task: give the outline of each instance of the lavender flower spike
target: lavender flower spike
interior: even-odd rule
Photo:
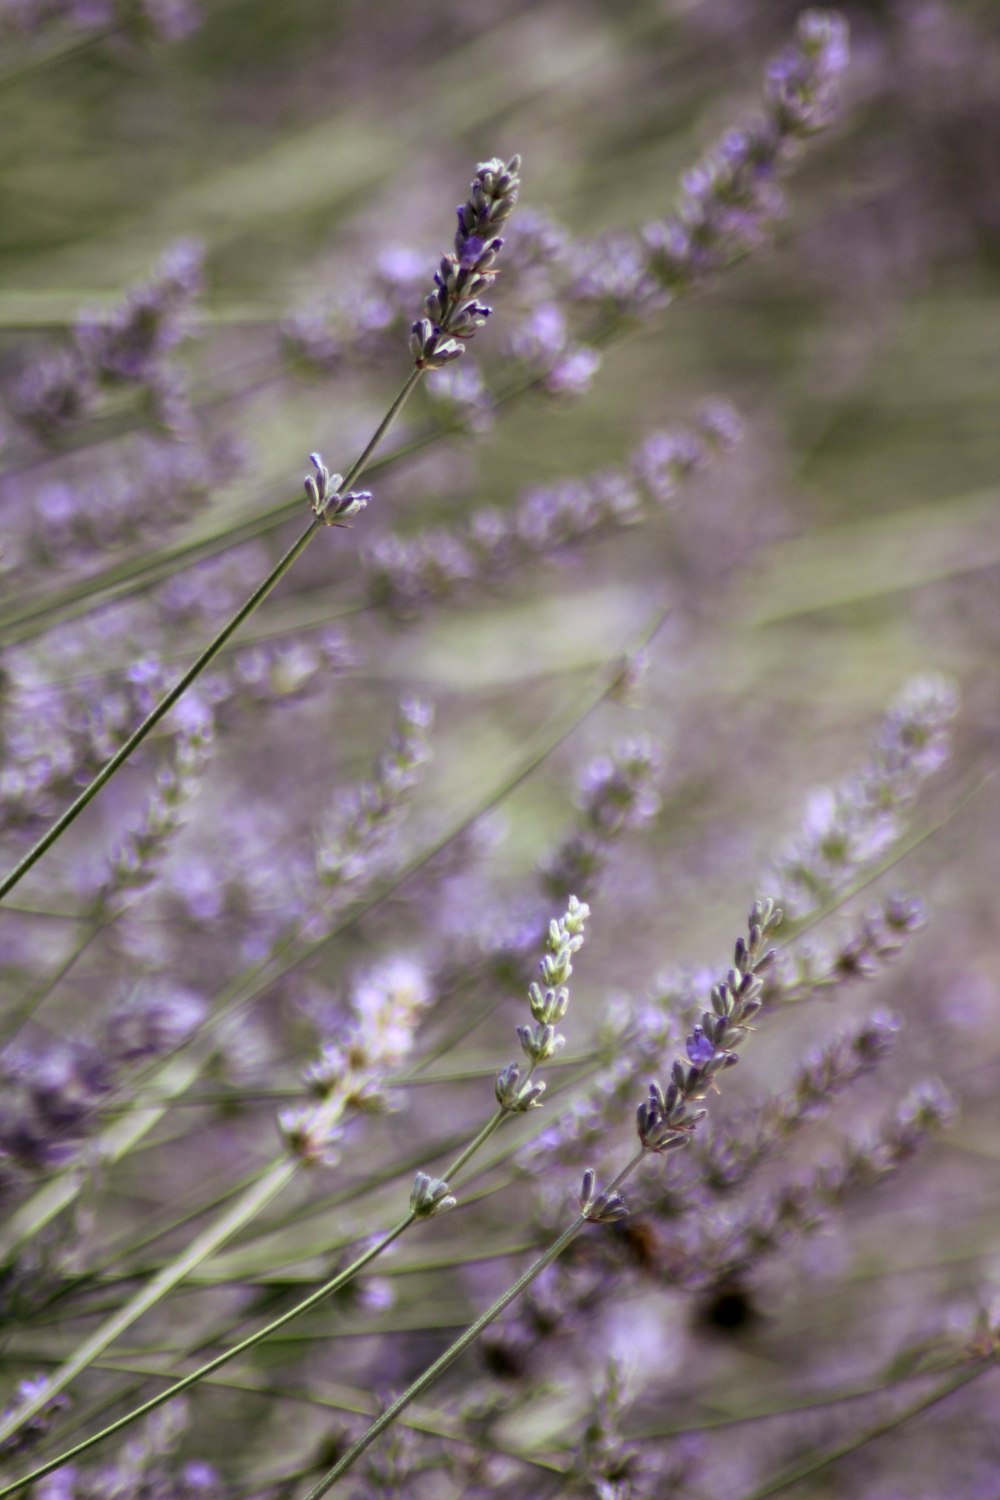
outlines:
[[[434,277],[435,288],[425,299],[426,316],[412,324],[410,346],[417,369],[436,370],[465,353],[465,343],[483,326],[493,310],[477,300],[480,293],[488,289],[498,274],[494,264],[504,241],[495,234],[509,216],[518,197],[520,159],[516,154],[506,166],[499,157],[478,165],[467,202],[458,208],[458,227],[455,238],[455,252],[444,256]]]

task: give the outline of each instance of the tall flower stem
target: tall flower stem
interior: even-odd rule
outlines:
[[[48,829],[0,884],[0,900],[9,894],[68,829],[217,656],[232,636],[267,598],[305,550],[322,523],[322,517],[316,516],[270,572],[206,647],[173,687],[157,704],[69,807]],[[422,369],[414,368],[360,456],[351,467],[343,485],[345,490],[358,478],[423,374]]]
[[[0,1489],[0,1500],[37,1481],[159,1407],[207,1377],[237,1356],[248,1351],[277,1331],[333,1295],[390,1245],[413,1222],[415,1215],[411,1212],[350,1264],[325,1283],[308,1297],[267,1325],[181,1379],[143,1404],[20,1479]],[[49,1400],[57,1387],[50,1384],[44,1394]]]
[[[228,984],[213,1002],[210,1036],[186,1047],[187,1056],[176,1054],[153,1070],[147,1080],[156,1096],[142,1110],[132,1111],[109,1127],[96,1146],[96,1158],[106,1165],[120,1160],[131,1151],[201,1075],[211,1055],[223,1044],[227,1026],[233,1025],[243,1010],[272,986],[322,950],[392,895],[467,829],[510,796],[605,701],[621,673],[622,651],[615,651],[598,681],[565,716],[540,726],[516,766],[429,845],[417,852],[381,889],[352,908],[328,932],[303,947],[290,939]],[[84,1181],[76,1171],[64,1169],[0,1226],[0,1263],[10,1259],[78,1196]],[[627,649],[650,644],[669,616],[670,607],[665,605]]]
[[[637,1124],[640,1147],[596,1199],[594,1195],[595,1179],[590,1168],[584,1173],[580,1213],[536,1261],[395,1400],[309,1492],[304,1500],[319,1500],[396,1418],[440,1376],[519,1295],[560,1256],[588,1222],[612,1222],[626,1212],[619,1190],[647,1154],[664,1154],[687,1144],[707,1110],[689,1106],[702,1103],[718,1076],[736,1061],[736,1051],[752,1031],[750,1022],[760,1009],[762,984],[759,975],[772,966],[776,951],[764,946],[769,935],[781,922],[781,913],[770,899],[753,903],[747,922],[747,937],[736,940],[733,966],[711,992],[711,1005],[686,1040],[686,1057],[675,1060],[667,1090],[651,1082],[648,1100],[637,1108]]]
[[[373,1422],[362,1436],[338,1461],[306,1496],[304,1500],[319,1500],[353,1465],[366,1450],[402,1413],[408,1406],[428,1389],[531,1284],[551,1264],[564,1252],[589,1221],[588,1215],[581,1213],[498,1299],[488,1308]],[[642,1147],[613,1180],[606,1191],[608,1196],[618,1189],[635,1170],[647,1152]]]
[[[204,1230],[182,1254],[162,1268],[149,1284],[104,1322],[74,1353],[36,1395],[13,1412],[0,1427],[0,1442],[12,1435],[67,1386],[137,1320],[254,1216],[291,1181],[299,1163],[279,1158],[249,1187],[215,1224]],[[411,1208],[398,1224],[347,1267],[276,1320],[218,1356],[11,1487],[0,1490],[0,1500],[14,1489],[41,1477],[144,1416],[305,1313],[346,1284],[419,1218],[427,1217],[411,1195]],[[561,961],[565,976],[572,972],[570,957],[582,940],[582,923],[588,911],[571,902],[570,912],[549,940],[549,964]],[[502,1105],[448,1167],[447,1176],[453,1178],[517,1108]],[[342,1114],[343,1101],[332,1096],[320,1108],[328,1113],[327,1125]],[[571,915],[579,918],[578,924],[565,931]],[[523,1083],[526,1089],[535,1065],[534,1061]]]

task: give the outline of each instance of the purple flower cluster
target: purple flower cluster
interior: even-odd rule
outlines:
[[[647,740],[639,739],[617,745],[611,755],[600,755],[587,766],[576,791],[581,823],[542,865],[543,887],[551,895],[580,891],[587,899],[593,895],[612,849],[625,833],[644,827],[654,820],[661,805],[656,789],[661,759],[657,747]]]
[[[158,664],[148,659],[138,661],[113,684],[102,684],[86,677],[69,684],[23,682],[9,697],[4,723],[5,768],[0,775],[0,829],[32,828],[47,818],[114,753],[138,720],[154,704],[165,674]],[[192,712],[190,704],[181,718],[180,732],[187,734],[210,733],[211,721],[203,713]]]
[[[378,759],[372,778],[337,793],[317,829],[315,852],[316,875],[326,894],[361,890],[386,861],[388,836],[403,799],[413,790],[430,755],[429,737],[434,713],[428,702],[409,696],[399,703],[397,723],[389,744]]]
[[[911,804],[925,780],[942,765],[949,752],[951,725],[958,707],[955,686],[943,677],[925,676],[914,679],[893,704],[877,736],[871,760],[841,784],[820,789],[811,797],[802,833],[778,859],[769,878],[785,905],[794,916],[804,916],[820,907],[850,884],[858,873],[884,856],[901,834],[901,813]],[[910,920],[900,911],[896,916],[905,928]],[[890,917],[887,925],[891,930],[896,919]]]
[[[474,438],[530,390],[581,396],[596,377],[604,343],[760,244],[784,205],[778,181],[803,140],[834,116],[847,35],[838,17],[809,11],[765,78],[764,109],[688,172],[674,217],[587,243],[539,212],[514,216],[520,159],[481,162],[418,322],[423,259],[386,241],[368,277],[352,278],[333,324],[312,312],[285,336],[286,352],[324,374],[350,376],[327,407],[341,425],[334,435],[298,436],[271,385],[245,418],[259,444],[353,445],[363,362],[373,385],[409,328],[414,368],[350,474],[358,476],[412,389],[424,416],[390,455],[379,505],[426,514],[358,547],[369,520],[310,553],[275,533],[295,517],[291,500],[238,508],[217,492],[236,474],[235,443],[187,409],[176,357],[201,280],[198,253],[180,245],[110,314],[85,316],[65,344],[29,359],[5,388],[21,429],[2,501],[13,520],[2,566],[24,568],[24,593],[0,610],[10,644],[2,684],[0,835],[16,851],[82,789],[178,681],[199,636],[220,632],[179,702],[67,838],[40,859],[6,919],[0,968],[11,994],[0,1061],[0,1187],[9,1263],[0,1265],[0,1301],[20,1366],[0,1424],[3,1461],[43,1438],[60,1469],[15,1478],[41,1500],[212,1500],[231,1491],[307,1486],[355,1441],[363,1403],[330,1432],[327,1407],[343,1391],[376,1391],[375,1416],[402,1414],[384,1391],[420,1376],[447,1327],[471,1334],[503,1313],[449,1385],[443,1356],[436,1432],[397,1421],[350,1475],[359,1496],[536,1495],[539,1487],[624,1500],[655,1493],[753,1493],[752,1463],[772,1437],[667,1442],[656,1423],[703,1420],[732,1366],[705,1356],[706,1325],[756,1338],[772,1369],[792,1335],[751,1315],[770,1264],[777,1284],[795,1244],[908,1163],[952,1115],[946,1088],[927,1082],[893,1108],[892,1078],[926,1062],[928,994],[954,948],[893,980],[924,908],[901,894],[867,897],[821,929],[817,922],[894,853],[923,784],[949,757],[957,694],[945,678],[918,678],[891,709],[862,768],[813,796],[801,834],[774,860],[727,967],[648,975],[711,937],[719,894],[745,864],[732,806],[765,759],[789,680],[761,691],[765,655],[722,572],[747,552],[733,503],[704,556],[711,586],[687,591],[686,540],[712,507],[680,507],[682,487],[740,438],[740,421],[724,402],[704,406],[688,430],[655,430],[597,462],[586,413],[546,410],[545,422],[565,425],[568,477],[521,489],[504,474],[504,430],[484,463],[496,505],[470,493],[458,524],[425,525],[475,473]],[[641,584],[664,573],[669,624],[637,652],[613,630],[584,711],[548,676],[515,701],[438,689],[437,775],[425,783],[434,717],[423,695],[446,650],[476,651],[471,629],[414,617],[446,600],[485,605],[498,582],[538,589],[534,569],[651,520],[613,575],[617,591],[646,540]],[[329,1261],[346,1272],[293,1308],[311,1367],[306,1385],[238,1379],[226,1398],[236,1436],[259,1421],[251,1448],[204,1462],[179,1456],[180,1419],[153,1424],[101,1464],[67,1454],[62,1387],[133,1404],[118,1380],[124,1329],[143,1316],[160,1377],[208,1346],[228,1356],[272,1299]],[[314,454],[305,487],[314,522],[350,519],[369,501]],[[505,330],[478,362],[460,357],[485,320],[503,252]],[[548,744],[562,746],[594,708],[601,720],[540,767],[534,691],[557,722]],[[589,984],[567,1045],[570,977],[586,931]],[[660,743],[624,711],[671,724],[673,785],[663,784]],[[186,1453],[215,1433],[212,1385],[204,1383]],[[46,1362],[54,1309],[64,1368],[18,1380]],[[654,667],[649,703],[625,703],[643,659]],[[260,330],[222,329],[239,367]],[[732,663],[724,703],[707,688],[707,668]],[[195,1313],[178,1323],[172,1295],[187,1277]],[[854,1011],[862,981],[882,985],[874,1013]],[[151,413],[172,430],[169,442],[132,431]],[[351,1280],[385,1252],[381,1284]],[[641,1371],[633,1409],[620,1355]],[[837,1029],[826,1030],[821,1000],[838,1001]],[[277,1403],[292,1399],[308,1418],[286,1422]],[[392,223],[411,222],[400,183]],[[350,613],[352,641],[324,622]],[[529,633],[542,613],[508,610]],[[539,771],[522,804],[506,794]],[[24,477],[44,466],[27,505]],[[755,541],[768,521],[748,507]]]
[[[505,353],[530,376],[540,379],[542,388],[554,396],[579,397],[586,392],[600,367],[601,357],[597,350],[574,336],[570,319],[560,302],[554,299],[536,301],[512,328],[504,343]]]
[[[142,540],[147,546],[196,513],[212,493],[231,481],[239,471],[240,460],[233,444],[224,438],[207,446],[148,438],[136,443],[128,460],[115,469],[104,463],[92,474],[78,475],[73,483],[61,478],[44,483],[37,489],[22,546],[24,564],[65,569],[78,576],[81,569],[92,567],[115,549]]]
[[[810,9],[799,18],[795,42],[771,62],[765,78],[763,113],[744,127],[730,130],[683,179],[681,198],[674,216],[650,222],[636,239],[616,233],[581,253],[577,273],[577,294],[618,314],[634,315],[653,309],[762,244],[770,227],[784,213],[784,198],[777,179],[796,154],[803,139],[828,124],[836,114],[841,83],[849,60],[846,22],[835,13]]]
[[[406,537],[392,531],[373,541],[362,554],[370,597],[405,617],[436,601],[480,597],[482,587],[522,569],[533,558],[555,559],[561,552],[647,519],[651,504],[668,505],[675,501],[678,487],[738,440],[741,424],[730,406],[715,400],[699,411],[692,430],[648,434],[622,469],[603,469],[594,474],[526,490],[508,511],[484,506],[459,525],[435,527]]]
[[[889,1058],[897,1039],[900,1023],[899,1018],[878,1011],[848,1032],[816,1048],[803,1061],[789,1087],[727,1123],[725,1128],[714,1133],[699,1154],[698,1169],[703,1185],[712,1192],[727,1193],[742,1184],[765,1157],[774,1153],[808,1122],[830,1109],[839,1093]]]
[[[478,300],[499,274],[496,262],[504,241],[498,234],[513,209],[518,197],[520,159],[516,155],[506,165],[498,158],[479,164],[466,204],[459,206],[454,253],[444,256],[435,275],[435,290],[425,298],[426,315],[412,325],[410,347],[418,369],[436,370],[465,353],[465,345],[485,323],[492,310]]]
[[[189,311],[202,286],[202,251],[196,244],[181,240],[163,255],[148,281],[137,285],[110,314],[88,313],[79,318],[72,344],[37,355],[21,372],[8,395],[14,416],[48,442],[93,411],[99,394],[124,387],[137,391],[153,422],[176,433],[188,431],[192,421],[182,373],[170,355],[189,332]]]
[[[74,659],[66,653],[10,653],[2,734],[5,765],[0,775],[0,830],[34,830],[99,769],[181,674],[156,656],[135,651],[130,665],[110,675],[82,670],[75,676],[57,675],[57,661],[64,670]],[[216,723],[234,720],[249,709],[284,704],[313,692],[357,665],[357,653],[340,631],[328,629],[242,647],[203,678],[198,690],[186,695],[165,722],[156,740],[175,758],[187,755],[176,747],[184,741],[192,748],[209,744]],[[204,602],[169,586],[164,592],[162,615],[165,622],[186,621],[191,606]],[[91,660],[104,635],[92,640],[77,632],[73,646],[83,661]],[[163,627],[151,632],[145,619],[149,640],[155,640]]]
[[[150,986],[114,1005],[93,1037],[67,1040],[37,1048],[8,1049],[0,1059],[3,1082],[3,1100],[0,1106],[0,1189],[14,1186],[20,1174],[43,1172],[75,1160],[100,1121],[101,1112],[122,1080],[123,1072],[143,1061],[165,1055],[192,1035],[204,1016],[204,1002],[191,992],[160,985]]]
[[[199,27],[202,19],[200,8],[193,0],[5,0],[0,19],[0,36],[5,31],[35,33],[64,22],[80,33],[110,34],[132,42],[181,40]]]
[[[703,1100],[718,1074],[738,1062],[738,1049],[750,1033],[752,1020],[760,1008],[763,983],[761,976],[772,966],[777,952],[765,946],[765,941],[783,919],[780,909],[771,900],[755,902],[748,917],[748,937],[736,940],[733,966],[711,992],[711,1009],[704,1012],[686,1039],[686,1058],[675,1061],[666,1091],[657,1082],[650,1083],[648,1098],[637,1109],[637,1126],[640,1143],[645,1151],[658,1154],[686,1146],[706,1112],[705,1108],[689,1109]]]
[[[194,795],[210,748],[210,731],[196,726],[191,732],[179,731],[173,740],[170,762],[157,774],[157,788],[146,804],[140,822],[128,829],[111,850],[108,859],[108,877],[98,895],[98,913],[105,916],[132,893],[147,887],[156,879],[158,871],[184,819],[186,805]]]
[[[800,1173],[783,1181],[760,1199],[744,1204],[737,1213],[705,1214],[685,1220],[684,1228],[667,1251],[674,1277],[689,1287],[737,1285],[766,1258],[784,1248],[791,1240],[816,1231],[835,1209],[841,1208],[858,1192],[869,1188],[906,1165],[930,1137],[944,1129],[954,1118],[955,1106],[948,1092],[932,1080],[917,1085],[871,1134],[847,1145],[839,1159],[826,1161],[806,1175]]]
[[[281,326],[283,351],[292,369],[308,375],[334,374],[341,370],[354,369],[380,359],[398,357],[399,335],[412,324],[412,310],[418,301],[426,274],[425,258],[415,250],[402,244],[383,249],[376,257],[365,281],[333,309],[310,306],[288,317]]]

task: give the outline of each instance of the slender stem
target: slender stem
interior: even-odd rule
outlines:
[[[0,884],[0,900],[10,892],[75,821],[219,653],[226,642],[267,597],[305,549],[322,522],[317,518],[312,521],[258,587],[218,633],[173,687],[156,705],[65,812],[56,820]]]
[[[917,1400],[903,1410],[892,1415],[819,1455],[810,1457],[794,1468],[771,1480],[744,1496],[742,1500],[767,1500],[802,1480],[820,1472],[874,1440],[899,1428],[996,1366],[996,1358],[990,1358],[950,1375],[931,1392]]]
[[[416,1399],[470,1347],[493,1321],[551,1264],[559,1257],[590,1220],[580,1213],[567,1228],[498,1299],[465,1330],[370,1426],[362,1436],[308,1493],[304,1500],[319,1500],[354,1464],[361,1455],[397,1418]],[[628,1178],[646,1154],[641,1148],[617,1175],[605,1191],[613,1192]]]
[[[95,908],[87,918],[88,926],[73,948],[56,969],[27,992],[4,1016],[0,1036],[0,1048],[5,1048],[21,1028],[33,1017],[49,996],[69,973],[108,924],[109,918],[104,915],[97,916]]]
[[[0,1427],[0,1440],[21,1427],[90,1364],[127,1328],[254,1215],[289,1182],[297,1166],[282,1159],[275,1163],[217,1223],[202,1233],[185,1253],[161,1269],[149,1284],[108,1320],[67,1361],[32,1402],[26,1403]],[[143,1416],[304,1313],[344,1284],[415,1222],[416,1216],[411,1210],[387,1236],[331,1280],[273,1322],[209,1362],[13,1486],[0,1490],[0,1498],[43,1476]],[[493,1135],[512,1111],[500,1106],[448,1167],[445,1178],[452,1178]],[[529,1081],[537,1065],[532,1062],[524,1079]],[[633,1168],[634,1162],[620,1176],[621,1181]]]
[[[364,449],[344,476],[342,488],[345,493],[365,470],[375,450],[388,431],[424,373],[421,368],[414,367],[395,399]]]
[[[305,1299],[264,1327],[177,1381],[143,1404],[20,1479],[0,1489],[0,1500],[35,1482],[157,1408],[216,1371],[232,1359],[249,1350],[295,1319],[306,1313],[333,1294],[387,1248],[414,1221],[414,1214],[408,1213],[402,1220],[352,1262]],[[50,1399],[54,1388],[50,1385],[45,1394]]]
[[[34,1414],[64,1389],[120,1335],[248,1221],[291,1180],[297,1164],[281,1158],[257,1181],[217,1223],[203,1232],[183,1254],[162,1267],[150,1283],[96,1330],[61,1368],[31,1402],[27,1402],[0,1425],[0,1441],[23,1426]],[[36,1478],[136,1420],[282,1326],[303,1314],[348,1280],[415,1221],[416,1216],[411,1210],[385,1240],[273,1323],[223,1353],[198,1370],[54,1461],[50,1467],[29,1477]],[[496,1131],[510,1112],[501,1106],[449,1167],[447,1176],[453,1176]],[[0,1499],[8,1492],[0,1489]]]
[[[354,1464],[361,1455],[401,1413],[462,1355],[481,1334],[568,1246],[588,1221],[580,1214],[572,1223],[524,1273],[436,1360],[371,1424],[363,1436],[342,1457],[307,1495],[304,1500],[319,1500]]]
[[[163,1268],[149,1285],[95,1333],[47,1384],[38,1398],[40,1407],[53,1398],[126,1328],[227,1238],[286,1184],[295,1166],[284,1161],[276,1163],[212,1229],[198,1238],[185,1255]],[[347,1283],[411,1225],[417,1217],[411,1210],[386,1236],[328,1282],[272,1322],[108,1426],[21,1481],[22,1485],[37,1479],[140,1418],[306,1312]],[[451,1179],[499,1127],[511,1112],[500,1107],[449,1167],[445,1176]],[[17,1411],[15,1429],[34,1414],[27,1403]],[[0,1500],[12,1490],[0,1489]]]
[[[157,553],[110,565],[102,572],[39,599],[32,597],[15,602],[6,612],[0,609],[0,628],[6,645],[32,638],[51,623],[59,623],[118,600],[170,574],[176,566],[191,566],[199,561],[266,534],[282,524],[301,507],[301,498],[276,504],[241,524],[193,541],[181,541],[161,548]],[[463,431],[459,424],[428,426],[375,463],[380,472],[418,454],[437,441]],[[491,409],[494,415],[541,385],[546,376],[538,374],[515,381],[492,400]],[[610,342],[615,328],[625,333],[634,331],[617,324],[604,326],[588,342],[598,348]],[[94,602],[95,592],[105,597]]]
[[[63,1390],[123,1333],[156,1304],[193,1269],[229,1239],[292,1180],[299,1165],[298,1161],[283,1158],[273,1164],[224,1215],[192,1241],[184,1252],[166,1265],[146,1286],[90,1335],[52,1377],[44,1390],[10,1414],[0,1425],[0,1443],[16,1432],[55,1396]]]
[[[465,812],[444,834],[422,850],[373,895],[355,904],[325,935],[302,947],[289,940],[227,985],[214,1001],[211,1025],[215,1034],[210,1050],[217,1050],[222,1024],[234,1021],[240,1011],[350,928],[400,888],[472,824],[504,800],[600,706],[619,674],[622,650],[615,651],[599,685],[569,717],[554,727],[545,725],[516,770]],[[153,1078],[164,1081],[157,1100],[142,1111],[132,1111],[105,1133],[97,1147],[97,1157],[104,1165],[119,1160],[137,1145],[200,1075],[211,1053],[206,1044],[196,1056],[182,1059],[176,1055],[151,1073]],[[11,1257],[79,1194],[84,1180],[75,1168],[65,1168],[16,1211],[0,1229],[0,1263]],[[650,643],[670,613],[665,606],[633,645]]]
[[[202,652],[174,686],[160,701],[69,807],[52,825],[0,884],[0,900],[10,892],[72,824],[220,652],[228,640],[264,601],[306,548],[321,524],[321,517],[315,517],[266,577]],[[345,490],[359,477],[376,447],[384,436],[423,374],[422,370],[414,368],[360,456],[351,467],[345,480]]]
[[[117,1318],[113,1319],[87,1341],[44,1392],[39,1394],[34,1403],[26,1403],[0,1430],[0,1439],[7,1434],[7,1427],[14,1431],[41,1409],[57,1390],[61,1389],[104,1349],[111,1340],[148,1308],[207,1254],[211,1253],[211,1248],[202,1250],[210,1236],[217,1235],[224,1227],[236,1223],[237,1228],[257,1211],[247,1212],[244,1199],[222,1222],[206,1232],[187,1253],[158,1275],[154,1283],[123,1309]],[[47,1222],[77,1191],[79,1185],[64,1181],[51,1184],[49,1190],[50,1198],[43,1194],[41,1203],[26,1206],[32,1211],[29,1216],[35,1224]],[[449,1170],[453,1172],[468,1160],[472,1150],[478,1148],[498,1127],[504,1115],[498,1111],[475,1139],[471,1146],[466,1148]],[[248,998],[245,985],[237,983],[231,990],[221,1010],[221,1015],[230,1015],[237,1006]],[[167,1106],[165,1100],[162,1107],[155,1107],[139,1114],[140,1123],[137,1129],[140,1136],[150,1127],[149,1122],[161,1116]],[[22,1213],[7,1228],[7,1239],[12,1237],[15,1245],[25,1239],[25,1226]],[[504,790],[509,791],[511,785],[517,785],[534,765],[554,747],[549,743],[541,755],[533,756],[526,767],[522,767],[512,782],[506,784]],[[425,851],[424,855],[398,877],[396,883],[406,878],[431,856]],[[606,696],[609,684],[605,683],[599,696],[588,705],[582,717]],[[195,1059],[188,1067],[188,1073],[197,1076],[204,1060]],[[657,619],[653,627],[647,634],[647,639],[652,639],[665,617],[665,611]],[[570,728],[563,727],[553,743],[558,744],[570,732]],[[280,1167],[286,1168],[288,1163],[275,1164],[265,1175],[265,1181]],[[264,960],[257,970],[267,972],[270,968],[270,960]],[[288,1316],[293,1316],[312,1303],[306,1302]],[[250,996],[257,992],[258,986],[250,985]],[[487,803],[487,807],[492,806],[498,795],[494,795]],[[172,1098],[178,1090],[172,1088],[168,1093],[168,1098]],[[181,1090],[190,1083],[190,1076],[181,1085]],[[226,1238],[232,1231],[227,1228],[223,1231]],[[11,1490],[0,1491],[0,1499]],[[329,933],[318,946],[329,940]],[[253,1191],[253,1197],[259,1193],[259,1188]],[[225,1357],[230,1357],[234,1351],[229,1351]],[[632,1169],[631,1165],[620,1180]],[[301,955],[292,962],[300,962]],[[477,816],[484,810],[480,806]],[[50,1189],[56,1189],[53,1197]],[[572,722],[579,723],[579,717]],[[370,907],[370,901],[363,909]],[[264,1205],[258,1201],[257,1207]]]

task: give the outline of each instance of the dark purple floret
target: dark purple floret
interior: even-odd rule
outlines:
[[[410,346],[417,369],[436,370],[465,353],[465,344],[484,324],[492,310],[477,298],[488,289],[497,275],[494,263],[503,241],[493,233],[506,221],[517,200],[519,158],[515,156],[507,166],[498,158],[479,165],[466,203],[459,207],[454,254],[443,256],[434,277],[435,288],[424,301],[426,315],[412,325]]]

